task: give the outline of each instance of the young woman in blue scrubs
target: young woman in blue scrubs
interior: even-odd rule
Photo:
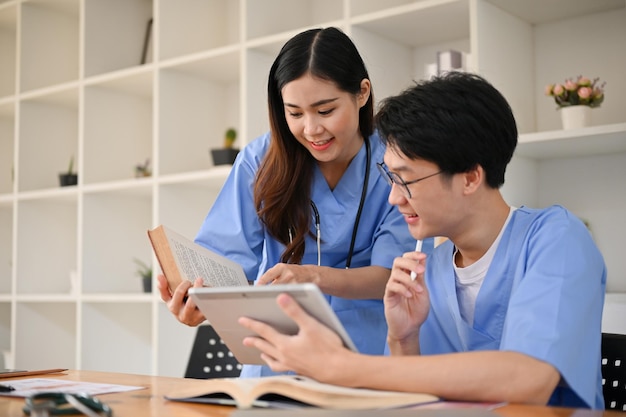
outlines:
[[[300,333],[292,337],[277,334],[270,326],[244,318],[239,322],[264,338],[246,338],[243,343],[261,349],[265,360],[275,371],[292,370],[327,383],[368,388],[431,393],[448,400],[528,403],[603,409],[601,362],[601,321],[607,272],[603,258],[583,222],[561,205],[538,209],[509,206],[499,191],[517,144],[517,130],[512,111],[503,96],[483,78],[471,74],[455,73],[416,85],[396,97],[386,99],[377,115],[377,125],[388,146],[381,167],[392,186],[389,199],[407,218],[408,227],[415,239],[442,235],[450,239],[435,248],[430,256],[409,252],[395,260],[384,298],[391,357],[360,355],[344,349],[337,335],[310,317],[285,293],[277,298],[284,311],[300,325]]]
[[[268,84],[268,100],[271,131],[242,148],[227,180],[198,233],[196,241],[242,265],[249,280],[259,285],[312,282],[319,286],[359,350],[368,354],[384,353],[387,329],[382,299],[393,261],[396,255],[413,249],[415,241],[409,234],[402,214],[387,202],[388,185],[377,169],[376,162],[382,160],[385,149],[373,128],[373,95],[368,73],[361,57],[349,37],[336,28],[308,30],[297,35],[286,43],[271,67]],[[171,295],[162,276],[158,278],[161,296],[178,320],[189,325],[198,325],[205,319],[191,301],[183,302],[190,283],[183,283]],[[245,366],[241,376],[264,376],[272,373],[268,367]]]

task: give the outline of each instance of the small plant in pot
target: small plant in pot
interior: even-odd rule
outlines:
[[[136,178],[145,177],[150,177],[152,173],[150,166],[150,160],[148,157],[143,164],[137,164],[135,167],[135,176]]]
[[[230,128],[225,131],[224,139],[223,148],[217,149],[211,149],[211,153],[213,160],[214,165],[218,165],[233,164],[239,152],[239,149],[232,147],[235,141],[237,136],[237,132],[234,128]]]
[[[134,258],[134,261],[137,266],[136,274],[142,279],[143,290],[146,294],[152,292],[152,268],[144,262],[138,258]]]
[[[74,157],[72,156],[70,160],[67,172],[60,173],[59,178],[60,186],[68,186],[77,185],[78,181],[78,175],[74,171]]]

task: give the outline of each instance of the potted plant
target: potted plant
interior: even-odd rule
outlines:
[[[591,109],[600,106],[604,99],[604,90],[605,82],[600,83],[598,77],[592,80],[586,77],[578,76],[579,77],[566,79],[564,83],[560,84],[550,84],[546,86],[545,93],[548,96],[553,97],[558,109],[561,110],[561,116],[564,129],[585,127],[591,124]]]
[[[67,172],[60,173],[59,178],[60,186],[70,186],[78,184],[78,175],[74,172],[73,168],[74,162],[74,156],[71,156]]]
[[[136,274],[142,279],[143,290],[146,294],[152,292],[152,268],[140,259],[134,257],[134,261],[137,266]]]
[[[136,178],[145,177],[151,177],[150,160],[148,157],[143,164],[137,164],[135,167],[135,176]]]
[[[214,165],[218,165],[233,164],[240,150],[233,147],[233,145],[237,136],[237,132],[234,128],[230,128],[226,130],[224,137],[223,147],[218,149],[211,149],[211,153],[213,160]]]

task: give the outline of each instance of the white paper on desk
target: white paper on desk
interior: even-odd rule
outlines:
[[[112,384],[95,383],[76,381],[55,379],[43,378],[29,378],[31,379],[9,380],[4,380],[2,385],[7,385],[13,387],[14,391],[0,393],[1,396],[25,397],[42,392],[79,393],[94,395],[118,392],[123,392],[135,390],[144,389],[145,387]]]

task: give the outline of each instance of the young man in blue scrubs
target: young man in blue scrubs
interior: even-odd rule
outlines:
[[[450,239],[436,248],[430,256],[410,251],[395,260],[384,298],[390,357],[356,354],[342,347],[338,337],[305,313],[286,293],[276,300],[301,327],[298,335],[285,337],[266,325],[243,317],[240,323],[258,333],[261,338],[247,338],[245,344],[259,348],[270,368],[280,371],[289,369],[327,383],[366,388],[430,393],[449,400],[533,403],[603,409],[600,356],[602,311],[607,273],[602,256],[583,223],[560,205],[539,209],[509,207],[499,191],[517,143],[517,130],[512,111],[503,96],[483,78],[472,74],[453,73],[416,85],[397,96],[386,99],[377,115],[377,124],[387,148],[381,167],[392,187],[388,200],[402,211],[412,237],[444,236]]]

